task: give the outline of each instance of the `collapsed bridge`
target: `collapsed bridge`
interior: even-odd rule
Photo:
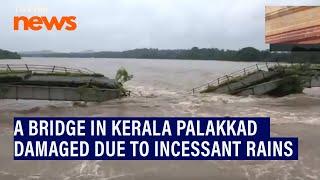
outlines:
[[[314,65],[299,64],[281,65],[279,63],[275,63],[271,64],[266,63],[264,64],[256,64],[224,76],[218,78],[205,84],[198,87],[192,89],[193,94],[197,92],[204,93],[220,93],[227,94],[244,96],[251,95],[263,95],[282,96],[294,93],[301,93],[304,88],[320,87],[320,66]]]
[[[25,99],[44,100],[67,101],[94,101],[98,102],[118,98],[127,94],[120,83],[113,79],[110,79],[101,74],[96,73],[87,69],[77,69],[58,66],[37,65],[19,64],[0,64],[0,99]]]

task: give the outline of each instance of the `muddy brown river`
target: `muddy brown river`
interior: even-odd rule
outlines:
[[[63,179],[67,180],[80,179],[95,179],[99,180],[120,179],[130,180],[134,179],[159,180],[165,179],[182,180],[244,179],[249,180],[261,179],[266,180],[276,179],[280,180],[305,179],[316,180],[320,179],[320,88],[305,89],[303,94],[292,95],[279,98],[265,97],[240,97],[217,94],[193,94],[189,91],[194,87],[200,85],[215,78],[256,63],[216,61],[166,60],[131,59],[101,59],[35,58],[24,58],[20,60],[2,60],[1,63],[18,64],[16,63],[31,64],[56,65],[80,68],[85,67],[112,78],[120,67],[124,67],[135,77],[125,86],[133,92],[130,97],[99,103],[90,103],[85,107],[75,105],[71,102],[38,101],[30,100],[0,100],[0,180]],[[299,140],[299,161],[293,161],[13,161],[12,123],[15,116],[167,116],[271,116],[271,136],[297,136]]]

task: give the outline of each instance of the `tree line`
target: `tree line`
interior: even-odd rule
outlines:
[[[0,49],[0,59],[21,59],[20,55],[18,53],[14,52],[12,52],[5,50]]]
[[[194,47],[190,49],[161,50],[159,49],[149,48],[137,49],[125,51],[112,51],[90,52],[63,53],[52,53],[30,54],[22,54],[22,56],[31,57],[58,57],[81,58],[127,58],[150,59],[181,59],[204,60],[215,60],[238,61],[269,61],[292,62],[301,62],[316,63],[320,63],[320,52],[271,52],[268,50],[259,50],[252,47],[248,47],[237,50],[229,50],[214,48],[202,48]]]

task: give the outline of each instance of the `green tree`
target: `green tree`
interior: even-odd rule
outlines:
[[[117,72],[116,74],[116,78],[115,76],[116,81],[122,84],[123,84],[128,81],[132,79],[133,77],[133,75],[129,75],[129,74],[125,68],[121,67]]]
[[[238,60],[249,61],[259,61],[260,59],[260,51],[252,47],[248,47],[244,48],[238,51],[237,56]]]
[[[20,55],[18,53],[14,52],[7,51],[5,50],[1,50],[0,48],[0,59],[21,59]]]

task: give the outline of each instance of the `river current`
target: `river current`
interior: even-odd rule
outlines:
[[[303,94],[290,95],[285,97],[275,98],[266,96],[260,97],[251,96],[247,97],[241,97],[218,94],[192,94],[191,89],[206,82],[240,69],[255,64],[246,62],[207,61],[193,60],[163,60],[129,59],[47,58],[24,58],[20,60],[4,60],[0,63],[56,65],[79,68],[87,68],[112,78],[120,67],[124,67],[134,76],[132,80],[126,84],[126,88],[132,91],[131,96],[101,103],[88,103],[85,107],[75,105],[71,102],[40,101],[30,100],[0,100],[0,179],[64,179],[68,180],[77,179],[179,179],[185,180],[204,179],[278,179],[282,180],[289,179],[320,179],[320,88],[305,89]],[[14,116],[164,116],[168,117],[173,116],[271,116],[271,136],[278,136],[299,137],[299,161],[293,161],[13,161],[12,136],[12,122]]]

